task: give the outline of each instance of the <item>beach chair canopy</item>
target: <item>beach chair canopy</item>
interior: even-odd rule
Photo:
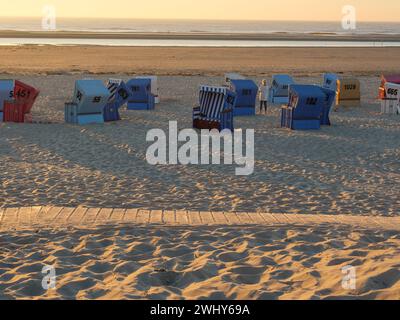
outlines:
[[[272,88],[274,97],[287,97],[289,93],[288,88],[289,90],[289,86],[295,84],[295,83],[292,77],[288,75],[281,74],[279,75],[274,75],[272,79]]]
[[[129,88],[127,86],[125,82],[120,79],[109,79],[107,85],[107,89],[109,90],[110,96],[108,100],[108,103],[112,103],[119,108],[120,107],[124,104],[126,103],[129,98],[130,94]]]
[[[214,120],[219,119],[220,114],[229,104],[232,105],[232,103],[235,98],[235,94],[226,87],[204,86],[204,85],[200,87],[199,100],[200,112],[200,116],[210,121]]]
[[[155,96],[156,102],[157,103],[159,103],[159,92],[158,81],[158,77],[156,76],[139,76],[135,78],[138,79],[150,79],[151,83],[151,93]]]
[[[230,89],[235,92],[237,96],[236,99],[236,106],[237,108],[244,107],[255,107],[256,100],[258,89],[258,87],[254,81],[250,80],[231,80],[231,84]]]
[[[291,85],[289,89],[289,107],[292,107],[294,110],[294,117],[298,119],[319,119],[325,104],[327,103],[327,96],[325,92],[319,87],[314,85]]]
[[[101,80],[77,80],[75,83],[75,91],[73,101],[77,106],[77,114],[91,114],[102,113],[105,106],[109,99],[111,94],[107,88]]]
[[[381,80],[381,84],[379,90],[379,97],[380,99],[384,99],[386,98],[385,91],[385,84],[387,83],[400,84],[400,74],[398,75],[382,75]]]
[[[324,80],[323,87],[336,91],[337,90],[337,86],[339,78],[340,77],[336,74],[330,73],[326,73],[328,74],[324,74]]]
[[[135,101],[133,102],[142,101],[146,101],[148,100],[148,96],[151,92],[151,79],[145,78],[147,79],[139,79],[135,78],[128,81],[127,85],[130,91],[131,96],[128,101]]]
[[[13,100],[14,96],[14,89],[15,83],[14,85],[14,80],[0,80],[0,112],[3,112],[4,106],[4,102],[6,101]]]

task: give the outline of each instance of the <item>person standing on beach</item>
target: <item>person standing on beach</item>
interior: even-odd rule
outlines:
[[[267,113],[267,105],[268,105],[267,101],[269,92],[269,88],[267,85],[267,80],[263,79],[261,84],[259,88],[259,92],[260,108],[260,113],[261,115],[264,107],[265,113],[266,115]]]

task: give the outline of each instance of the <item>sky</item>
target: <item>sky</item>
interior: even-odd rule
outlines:
[[[54,5],[58,17],[91,18],[155,19],[201,19],[224,20],[283,20],[318,21],[340,21],[343,15],[342,8],[346,5],[353,5],[356,9],[358,21],[389,21],[400,22],[400,0],[330,0],[326,1],[318,0],[192,0],[72,0],[2,0],[0,16],[7,17],[41,17],[44,5]]]

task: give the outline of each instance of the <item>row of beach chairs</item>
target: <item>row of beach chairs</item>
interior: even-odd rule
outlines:
[[[288,75],[276,75],[272,77],[271,85],[268,89],[268,103],[282,105],[281,112],[281,126],[295,130],[319,129],[321,125],[331,125],[329,116],[332,106],[347,105],[359,105],[361,97],[360,83],[358,79],[342,77],[335,74],[324,74],[323,86],[298,84]],[[128,110],[153,110],[156,103],[159,103],[157,77],[153,76],[136,77],[126,82],[119,79],[111,79],[105,84],[100,80],[86,79],[76,81],[72,101],[65,104],[65,122],[78,124],[101,123],[111,121],[117,121],[121,119],[119,111],[122,106],[126,105]],[[193,109],[193,128],[203,129],[234,130],[234,117],[255,115],[258,87],[255,82],[239,74],[225,74],[225,83],[220,86],[201,86],[199,94],[199,105]],[[32,122],[30,111],[40,91],[18,80],[0,80],[0,121],[11,122]],[[382,76],[379,95],[382,105],[382,113],[395,113],[400,114],[400,76]]]

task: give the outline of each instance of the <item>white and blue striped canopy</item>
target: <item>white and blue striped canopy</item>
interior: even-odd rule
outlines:
[[[206,118],[206,120],[218,120],[220,114],[224,108],[226,96],[228,89],[227,87],[205,86],[200,86],[200,110],[201,116]]]
[[[110,92],[110,94],[111,94],[109,99],[108,102],[113,102],[115,99],[116,94],[117,90],[120,85],[122,81],[123,80],[117,79],[109,79],[108,83],[107,88]]]

